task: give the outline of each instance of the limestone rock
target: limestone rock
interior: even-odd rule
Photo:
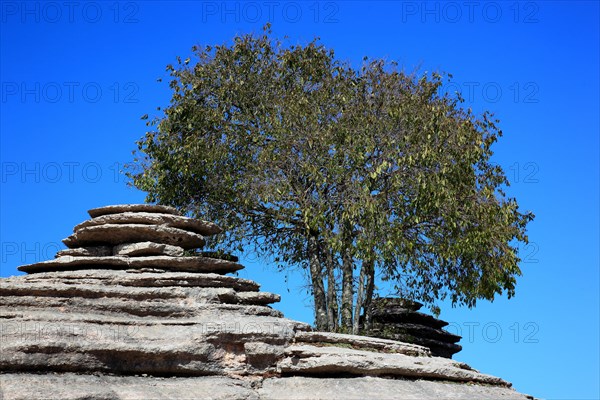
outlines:
[[[441,328],[448,325],[448,323],[425,313],[418,312],[403,308],[397,307],[391,307],[380,310],[374,310],[372,314],[372,318],[385,324],[397,322],[398,323],[413,323],[435,328]]]
[[[432,316],[417,311],[422,307],[421,303],[400,298],[379,298],[373,300],[370,307],[371,315],[371,322],[366,327],[363,320],[363,332],[370,336],[407,342],[428,347],[434,356],[450,358],[463,348],[456,343],[462,338],[442,329],[448,323]]]
[[[374,301],[372,305],[374,312],[387,310],[400,309],[407,310],[415,312],[421,309],[423,305],[419,302],[402,298],[397,298],[388,297],[384,298],[379,298]]]
[[[102,215],[83,222],[74,227],[74,232],[86,227],[111,224],[134,224],[157,225],[163,225],[193,232],[207,236],[217,234],[222,232],[221,228],[214,223],[185,217],[177,215],[148,212],[125,212]]]
[[[25,265],[18,267],[18,270],[29,273],[70,270],[79,269],[120,269],[143,268],[153,268],[174,271],[205,272],[212,272],[223,273],[234,272],[243,268],[240,264],[224,260],[201,257],[181,257],[159,256],[135,257],[118,256],[96,257],[81,257],[64,256],[55,259],[34,264]]]
[[[420,324],[404,323],[399,323],[380,323],[374,324],[374,328],[378,328],[383,331],[386,330],[393,331],[393,334],[398,334],[420,338],[437,340],[449,343],[455,343],[461,340],[461,336],[455,335],[444,330]]]
[[[306,343],[318,345],[328,345],[333,346],[348,347],[361,350],[375,350],[387,353],[396,353],[414,356],[427,357],[431,356],[429,349],[422,346],[390,340],[362,336],[342,334],[327,332],[298,332],[295,336],[296,343]]]
[[[256,368],[263,369],[270,369],[275,370],[274,367],[278,359],[284,355],[285,349],[285,345],[275,345],[262,342],[249,342],[244,344],[244,351],[248,362]]]
[[[321,374],[326,375],[341,374],[361,376],[396,376],[426,379],[439,379],[462,382],[476,382],[482,384],[489,384],[504,387],[511,387],[510,383],[495,377],[479,373],[469,368],[465,368],[465,364],[454,362],[445,358],[431,357],[425,363],[423,358],[394,353],[382,353],[370,351],[350,349],[336,346],[322,347],[307,345],[292,345],[285,349],[287,357],[278,363],[278,367],[284,374],[309,375]]]
[[[417,311],[420,305],[394,299],[386,303],[400,317],[389,321],[399,335],[419,335],[425,346],[386,339],[312,331],[308,324],[287,319],[269,305],[280,300],[279,294],[260,292],[258,283],[226,274],[243,269],[234,256],[223,260],[220,253],[200,253],[190,256],[180,256],[184,248],[196,248],[205,244],[200,232],[216,232],[210,223],[189,221],[169,207],[148,205],[118,205],[89,210],[93,219],[80,225],[66,242],[72,249],[60,251],[55,259],[18,268],[30,275],[0,279],[0,370],[1,376],[0,399],[60,398],[65,399],[172,399],[191,398],[234,399],[383,399],[387,398],[526,399],[502,379],[482,374],[465,364],[435,355],[452,353],[457,337],[441,330],[441,322]],[[381,329],[385,312],[375,316],[374,323]]]
[[[258,393],[261,400],[278,400],[282,399],[293,400],[318,399],[362,400],[366,399],[391,400],[398,400],[451,399],[456,400],[479,399],[530,400],[534,397],[521,394],[511,389],[493,386],[475,385],[466,385],[442,381],[414,380],[400,380],[371,377],[339,378],[319,377],[295,377],[271,378],[265,379]]]
[[[168,272],[164,271],[158,272],[146,272],[133,274],[141,270],[77,270],[71,271],[42,272],[18,277],[6,278],[3,282],[8,283],[14,280],[19,280],[29,285],[40,284],[66,284],[71,286],[91,284],[112,287],[218,287],[232,288],[239,292],[258,291],[260,287],[256,282],[241,278],[211,273]]]
[[[109,256],[113,255],[113,248],[110,246],[93,246],[91,247],[80,247],[71,249],[67,249],[58,251],[55,257],[72,256],[85,256],[96,257]]]
[[[88,214],[93,218],[109,214],[114,214],[126,212],[137,212],[160,213],[166,214],[181,215],[179,211],[173,207],[161,205],[145,204],[122,204],[120,205],[112,205],[100,207],[88,210]]]
[[[113,248],[113,255],[130,256],[130,257],[135,256],[162,255],[172,256],[176,257],[183,256],[184,249],[178,246],[174,246],[166,244],[150,242],[138,242],[136,243],[127,243],[118,245]]]
[[[173,245],[188,249],[200,247],[204,246],[205,241],[202,235],[176,228],[159,225],[159,226],[139,224],[108,224],[104,225],[91,226],[82,228],[70,236],[63,240],[63,243],[70,248],[80,247],[88,245],[104,244],[119,245],[117,244],[136,242],[149,241]]]
[[[220,376],[184,377],[119,376],[101,375],[85,375],[72,373],[54,374],[47,374],[12,373],[1,375],[0,397],[4,400],[57,399],[66,400],[145,400],[149,399],[176,400],[199,398],[215,400],[259,400],[258,394],[247,381]]]

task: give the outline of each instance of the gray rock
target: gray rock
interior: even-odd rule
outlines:
[[[437,318],[417,311],[422,305],[419,303],[399,298],[380,298],[373,301],[371,308],[371,320],[368,326],[363,325],[362,330],[366,335],[412,343],[428,347],[434,356],[450,358],[462,349],[461,345],[456,344],[461,338],[442,329],[448,323]]]
[[[94,246],[92,247],[80,247],[71,249],[67,249],[58,251],[55,257],[72,256],[91,256],[95,257],[110,256],[112,255],[113,250],[111,246]]]
[[[2,385],[0,389],[0,398],[8,400],[53,399],[76,400],[86,399],[93,400],[135,400],[157,399],[174,400],[204,398],[215,400],[281,400],[332,399],[355,400],[374,399],[381,400],[404,399],[408,400],[443,399],[468,400],[472,399],[509,400],[530,400],[534,398],[516,392],[512,389],[478,385],[464,385],[447,382],[416,380],[396,380],[373,377],[345,378],[325,378],[303,377],[267,378],[261,381],[252,380],[217,376],[189,377],[115,376],[98,374],[90,375],[70,373],[48,374],[7,373],[2,375]]]
[[[31,275],[0,279],[0,350],[1,399],[42,398],[84,399],[210,398],[214,399],[347,398],[373,399],[392,398],[520,399],[528,398],[511,390],[508,382],[478,372],[465,364],[445,358],[433,357],[428,349],[419,345],[367,337],[311,331],[310,325],[284,318],[281,312],[267,305],[280,300],[277,294],[261,292],[255,282],[223,274],[244,268],[231,260],[199,256],[176,257],[186,248],[198,247],[205,243],[197,223],[176,215],[178,210],[153,205],[122,205],[90,210],[93,219],[80,225],[65,242],[74,249],[62,251],[54,260],[18,267]],[[410,333],[429,333],[431,338],[450,338],[427,318],[416,316],[430,325],[413,329]],[[392,301],[388,306],[414,310],[418,305]],[[105,244],[118,255],[106,255]],[[202,221],[202,229],[216,229]]]
[[[125,243],[149,241],[168,244],[181,247],[188,249],[196,248],[204,246],[205,241],[202,235],[177,228],[172,227],[137,224],[108,224],[94,226],[84,227],[65,239],[63,239],[63,243],[69,248],[82,247],[88,245],[108,244],[115,245]]]
[[[195,272],[204,272],[227,273],[234,272],[243,268],[240,264],[224,260],[201,257],[181,257],[159,256],[135,257],[116,256],[104,257],[76,257],[66,256],[38,263],[20,266],[18,270],[29,273],[82,269],[125,269],[154,268],[172,271]]]
[[[293,345],[286,348],[286,357],[278,363],[278,368],[285,374],[303,375],[313,376],[317,374],[328,375],[338,375],[343,374],[361,376],[394,376],[415,379],[436,379],[463,382],[473,382],[510,388],[511,384],[499,378],[479,373],[473,369],[465,368],[465,364],[459,363],[445,358],[433,357],[428,358],[408,356],[403,354],[393,354],[351,349],[333,346],[321,347],[306,345]]]
[[[429,349],[425,347],[417,345],[390,340],[362,336],[342,334],[326,332],[298,332],[295,337],[296,343],[308,343],[324,345],[338,345],[340,346],[347,345],[352,348],[360,350],[380,351],[387,353],[397,353],[414,356],[429,357],[431,356]]]
[[[221,228],[214,223],[185,217],[177,215],[146,212],[125,212],[121,213],[103,215],[83,222],[74,227],[74,232],[86,227],[110,224],[136,224],[159,225],[164,225],[194,232],[207,236],[217,234],[222,232]]]
[[[217,376],[194,377],[190,378],[178,377],[125,376],[95,375],[85,375],[70,373],[41,375],[37,374],[10,373],[1,375],[2,384],[0,388],[0,398],[7,400],[53,399],[70,400],[145,400],[149,399],[174,400],[197,398],[216,400],[259,400],[256,392],[251,386],[251,382],[243,380]]]
[[[431,339],[451,343],[455,343],[460,341],[461,337],[441,329],[439,329],[424,325],[409,323],[404,323],[391,322],[387,323],[376,323],[372,325],[374,330],[378,329],[382,331],[387,330],[393,332],[393,334],[403,335],[427,339]]]
[[[165,290],[161,288],[103,286],[84,284],[75,286],[61,283],[46,284],[40,283],[36,284],[19,282],[20,283],[5,282],[0,287],[0,296],[6,296],[8,301],[15,300],[7,296],[28,296],[37,297],[39,302],[38,306],[42,305],[46,298],[67,298],[71,299],[76,297],[88,299],[99,299],[95,302],[99,304],[115,298],[124,303],[129,300],[142,301],[154,301],[157,305],[160,300],[169,300],[175,304],[181,299],[185,299],[187,304],[197,306],[210,303],[223,304],[264,305],[279,301],[279,296],[271,293],[259,292],[236,292],[233,288],[215,287],[204,288],[188,287],[184,288],[176,287]]]
[[[247,304],[260,305],[264,305],[279,302],[281,298],[279,295],[273,293],[265,292],[244,292],[238,293],[236,295],[239,303]]]
[[[174,257],[183,256],[184,250],[182,247],[159,243],[149,242],[139,242],[135,243],[127,243],[118,245],[113,247],[113,255],[130,256],[130,257],[137,256],[159,255],[176,256]]]
[[[285,347],[286,346],[269,344],[262,342],[248,342],[244,344],[244,350],[248,363],[252,365],[253,367],[264,370],[274,370],[274,367],[278,359],[283,356]]]
[[[79,285],[93,284],[107,286],[146,287],[221,287],[232,288],[238,291],[259,291],[260,285],[253,281],[236,277],[211,273],[168,272],[162,271],[160,273],[152,272],[139,273],[142,269],[137,270],[86,270],[43,272],[18,277],[6,278],[3,282],[21,281],[31,285],[36,283],[47,284],[67,284],[72,286]]]
[[[382,400],[398,400],[450,399],[461,400],[473,399],[506,400],[532,400],[531,396],[521,394],[509,388],[471,384],[471,385],[458,384],[450,382],[419,380],[398,380],[373,377],[339,378],[317,377],[286,377],[265,379],[258,391],[261,400],[279,400],[332,399],[355,400],[373,399]]]
[[[430,315],[419,312],[411,311],[410,310],[398,307],[388,307],[388,308],[377,310],[373,310],[372,315],[373,321],[385,322],[386,323],[390,322],[405,323],[414,323],[437,328],[441,328],[448,325],[448,322],[441,320]]]
[[[411,311],[417,311],[422,308],[423,304],[418,302],[402,298],[384,297],[382,298],[372,299],[371,307],[374,311],[379,310],[383,310],[389,308],[396,308],[403,309]]]
[[[206,390],[201,396],[224,396],[268,399],[280,397],[287,392],[285,398],[329,398],[333,392],[340,398],[356,396],[376,399],[406,391],[439,398],[442,393],[464,399],[524,397],[508,389],[509,384],[501,379],[481,374],[462,363],[429,355],[426,349],[414,345],[380,339],[310,331],[308,325],[283,318],[280,312],[262,304],[278,299],[276,295],[258,292],[258,285],[239,278],[210,274],[182,272],[147,272],[129,273],[123,270],[96,270],[48,272],[0,280],[0,320],[2,324],[2,351],[0,355],[0,372],[14,380],[2,386],[4,398],[36,398],[41,391],[64,398],[119,398],[132,393],[147,398],[149,387],[165,398],[181,395],[170,382],[177,381],[189,389],[207,375],[222,377],[224,388]],[[384,376],[381,390],[361,383],[365,376]],[[16,383],[39,382],[35,388],[19,391]],[[345,375],[357,377],[352,380],[330,378]],[[319,376],[318,382],[310,384],[311,376]],[[117,257],[97,257],[106,261]],[[353,388],[347,392],[339,386]],[[133,377],[144,374],[150,377]]]
[[[158,213],[178,215],[182,215],[178,210],[174,208],[169,206],[148,204],[123,204],[121,205],[112,205],[100,207],[88,210],[88,214],[93,218],[98,217],[103,215],[120,213],[127,212],[137,212]]]
[[[434,339],[416,336],[410,334],[394,333],[386,334],[387,338],[397,341],[412,343],[420,345],[429,348],[434,356],[450,358],[456,353],[462,350],[462,346],[458,344]]]

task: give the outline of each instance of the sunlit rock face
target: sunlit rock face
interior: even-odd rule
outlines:
[[[312,331],[310,325],[284,318],[271,304],[280,300],[278,295],[260,291],[258,283],[230,275],[243,268],[235,257],[197,251],[205,244],[205,237],[222,231],[215,224],[185,217],[171,207],[141,204],[108,206],[89,210],[91,219],[76,226],[73,234],[64,240],[68,249],[58,252],[56,259],[19,267],[26,275],[0,279],[0,381],[0,399],[58,398],[63,399],[179,399],[200,398],[223,399],[398,399],[452,398],[457,399],[525,399],[530,397],[517,393],[502,379],[479,373],[463,363],[432,355],[429,347],[392,340]]]

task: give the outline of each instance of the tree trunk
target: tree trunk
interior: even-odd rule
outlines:
[[[365,294],[365,283],[367,272],[368,267],[367,262],[363,261],[361,267],[359,276],[359,280],[357,290],[357,295],[356,304],[354,310],[354,317],[352,329],[352,334],[357,335],[359,332],[360,316]]]
[[[353,259],[348,253],[349,249],[346,249],[342,255],[342,296],[341,319],[341,327],[347,332],[351,332],[353,324],[352,325],[353,297]]]
[[[327,330],[327,309],[323,278],[323,269],[319,259],[319,247],[317,237],[309,234],[308,241],[308,252],[313,296],[315,308],[315,320],[316,330],[323,331]]]
[[[373,297],[374,289],[374,279],[375,271],[374,264],[370,262],[370,268],[367,272],[367,280],[365,297],[363,306],[364,310],[364,322],[363,326],[365,330],[371,330],[371,305]]]
[[[336,286],[335,275],[335,270],[336,264],[334,260],[332,250],[327,250],[325,255],[326,259],[325,263],[327,271],[327,305],[328,329],[331,333],[337,331],[338,327],[338,303]]]

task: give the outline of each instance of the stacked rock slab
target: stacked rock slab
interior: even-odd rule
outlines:
[[[203,255],[184,255],[183,251],[202,247],[204,237],[221,231],[216,225],[183,217],[173,208],[149,205],[119,205],[90,210],[91,219],[76,226],[73,234],[64,240],[69,249],[59,252],[56,259],[18,268],[30,274],[0,279],[0,342],[0,399],[58,398],[65,399],[181,399],[200,398],[223,399],[304,399],[308,398],[381,399],[393,398],[526,399],[530,397],[517,393],[502,379],[479,373],[463,363],[433,356],[427,347],[391,340],[311,331],[307,324],[287,319],[269,305],[279,300],[277,295],[259,291],[258,283],[227,274],[242,269],[238,262]]]
[[[429,348],[434,356],[450,358],[463,348],[458,343],[461,337],[441,329],[449,324],[428,314],[419,312],[422,306],[420,303],[400,298],[379,298],[373,300],[371,306],[371,322],[370,327],[366,327],[366,335],[422,345]]]

